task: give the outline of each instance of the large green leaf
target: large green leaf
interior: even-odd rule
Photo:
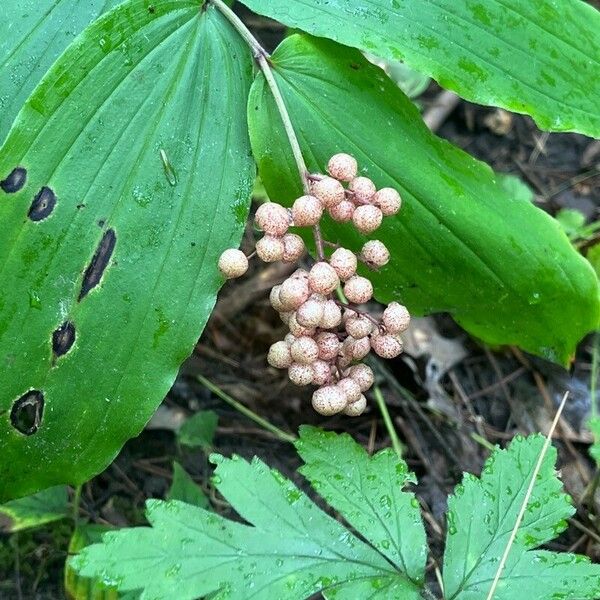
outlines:
[[[598,280],[587,262],[574,251],[564,233],[553,219],[522,198],[511,197],[489,167],[428,132],[414,106],[380,70],[363,59],[359,52],[325,40],[295,34],[283,42],[272,57],[275,75],[296,128],[309,169],[323,171],[329,157],[337,151],[351,152],[378,187],[392,186],[400,190],[405,203],[397,217],[387,219],[375,235],[391,249],[391,262],[378,273],[370,274],[379,301],[401,300],[416,314],[447,311],[473,334],[493,344],[516,344],[529,351],[563,363],[568,360],[578,339],[597,325],[599,316]],[[270,197],[289,204],[301,191],[298,175],[271,96],[261,76],[252,86],[248,110],[251,142],[261,175]],[[350,226],[329,224],[324,229],[327,238],[358,250],[363,240]]]
[[[100,15],[118,4],[122,0],[4,0],[3,6],[5,17],[0,20],[0,143],[3,141],[14,119],[26,99],[54,61],[86,26]]]
[[[481,478],[467,473],[448,500],[448,525],[443,574],[445,596],[446,600],[478,600],[487,596],[522,506],[535,466],[544,444],[544,436],[535,435],[528,438],[516,437],[507,450],[495,450],[486,463]],[[570,554],[533,550],[558,536],[566,527],[566,519],[575,512],[569,497],[562,493],[562,485],[555,474],[556,450],[551,447],[544,460],[494,596],[495,600],[540,600],[598,598],[600,594],[600,565],[592,565],[586,557]]]
[[[0,506],[0,533],[10,533],[30,528],[38,527],[48,523],[68,517],[69,505],[67,486],[55,486],[26,497],[10,501]]]
[[[542,128],[557,131],[576,131],[600,138],[600,113],[597,106],[600,93],[600,13],[587,4],[578,0],[370,0],[350,0],[240,0],[254,11],[316,35],[326,37],[386,58],[406,61],[411,66],[434,78],[443,86],[474,102],[503,107],[516,112],[530,114]]]
[[[255,171],[249,152],[245,107],[252,74],[251,57],[236,33],[214,8],[201,9],[199,0],[130,0],[93,23],[64,53],[25,104],[0,153],[0,361],[0,500],[63,482],[78,483],[92,476],[110,462],[125,440],[138,433],[173,382],[179,366],[192,349],[213,306],[221,281],[216,265],[220,251],[240,241]],[[15,168],[27,170],[24,183]]]

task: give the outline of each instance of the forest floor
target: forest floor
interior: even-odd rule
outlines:
[[[415,320],[407,336],[407,351],[377,375],[393,422],[405,448],[405,458],[419,480],[415,489],[424,507],[432,556],[427,567],[431,577],[439,561],[444,537],[446,500],[464,471],[479,474],[492,444],[504,444],[518,433],[545,432],[565,391],[571,394],[555,436],[562,479],[578,510],[566,531],[547,547],[586,554],[594,561],[600,561],[600,493],[593,499],[586,493],[597,474],[587,452],[591,438],[584,425],[591,406],[590,381],[594,340],[591,336],[582,342],[569,372],[511,347],[490,349],[473,340],[445,314]],[[284,336],[284,327],[268,303],[268,290],[289,274],[289,268],[279,265],[251,272],[243,280],[226,284],[214,312],[198,344],[154,419],[140,436],[128,442],[112,465],[82,488],[81,513],[93,522],[122,526],[143,523],[144,500],[164,497],[171,485],[173,460],[178,461],[214,501],[215,509],[231,517],[231,512],[210,488],[211,468],[205,451],[181,448],[173,431],[191,414],[210,409],[218,414],[218,425],[211,450],[226,455],[257,456],[307,490],[306,482],[295,471],[302,464],[292,445],[262,428],[211,392],[197,378],[201,375],[280,429],[294,434],[302,423],[348,433],[371,453],[390,445],[390,438],[375,403],[359,418],[336,417],[324,419],[311,410],[309,389],[293,386],[283,373],[267,366],[266,353],[270,345]],[[529,118],[459,101],[435,132],[490,165],[497,171],[518,176],[533,192],[536,205],[555,216],[563,208],[577,209],[591,223],[600,220],[600,142],[575,134],[546,134],[537,129]],[[0,539],[0,599],[63,599],[62,572],[71,527],[65,522]],[[248,22],[268,47],[281,38],[283,30],[255,17]],[[441,99],[439,88],[433,83],[417,100],[426,113]],[[578,241],[583,253],[600,239],[593,236]],[[249,227],[246,242],[253,236]]]

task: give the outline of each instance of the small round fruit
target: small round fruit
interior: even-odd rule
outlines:
[[[323,317],[320,324],[320,328],[325,329],[332,329],[336,327],[341,323],[342,319],[342,313],[340,307],[332,300],[325,301]]]
[[[298,338],[303,336],[312,337],[315,333],[315,328],[311,328],[300,325],[297,320],[296,313],[297,312],[293,312],[287,324],[290,330],[291,334]]]
[[[327,169],[328,173],[333,177],[339,180],[348,182],[353,180],[356,177],[358,168],[357,161],[351,155],[343,153],[338,153],[331,157],[328,162]]]
[[[255,222],[258,228],[262,230],[266,233],[275,236],[281,236],[285,234],[290,224],[291,218],[289,212],[285,207],[273,202],[268,202],[261,205],[257,210],[255,216]]]
[[[270,347],[267,358],[268,363],[275,368],[282,369],[289,368],[292,363],[290,348],[289,344],[284,341],[278,341]]]
[[[360,388],[363,393],[370,389],[373,384],[375,380],[373,372],[371,368],[367,365],[361,363],[351,367],[347,375],[354,380],[359,384]]]
[[[281,313],[285,311],[285,309],[279,298],[279,293],[282,285],[275,285],[271,290],[269,298],[272,307],[277,311]]]
[[[353,179],[349,184],[349,188],[354,194],[355,203],[362,204],[370,202],[376,192],[376,188],[373,181],[366,177],[360,176]]]
[[[381,224],[383,216],[381,211],[378,207],[371,205],[361,205],[356,208],[352,217],[352,222],[358,231],[363,234],[369,234],[378,229]]]
[[[356,273],[357,263],[357,258],[355,254],[346,248],[338,248],[333,253],[330,259],[330,264],[336,272],[341,281],[345,281],[351,277]]]
[[[375,195],[372,203],[380,208],[384,216],[391,216],[397,213],[401,206],[401,198],[399,193],[394,188],[381,188]]]
[[[388,334],[371,335],[371,345],[375,353],[379,356],[386,359],[391,359],[396,357],[403,351],[403,345],[398,335]]]
[[[307,300],[310,295],[310,290],[308,285],[308,281],[300,277],[291,276],[282,283],[279,293],[279,300],[284,310],[288,311],[296,309]]]
[[[369,353],[371,349],[371,343],[368,337],[364,337],[359,339],[356,339],[349,335],[344,342],[342,348],[342,355],[352,360],[360,360],[366,357]]]
[[[292,263],[297,261],[301,258],[305,251],[305,244],[301,237],[296,234],[291,233],[287,233],[282,238],[284,249],[282,261],[286,263]]]
[[[388,333],[393,334],[398,334],[404,332],[408,327],[410,323],[410,315],[406,307],[396,302],[393,302],[388,305],[384,311],[382,319],[384,325]]]
[[[326,262],[322,261],[315,264],[311,269],[309,275],[309,281],[310,289],[314,292],[326,295],[336,289],[340,282],[337,274],[334,268]]]
[[[300,364],[311,364],[318,358],[319,350],[317,343],[312,337],[305,336],[301,336],[292,343],[290,351],[292,360]]]
[[[374,323],[364,315],[355,314],[346,320],[345,325],[346,332],[355,339],[365,338],[372,333],[374,327]]]
[[[347,399],[343,391],[335,385],[328,385],[320,388],[313,393],[312,400],[313,408],[319,413],[325,416],[330,416],[340,412],[347,406]]]
[[[331,378],[331,369],[329,363],[322,360],[317,360],[312,363],[313,375],[312,384],[321,386],[327,384]]]
[[[345,377],[339,380],[337,385],[343,390],[346,396],[349,403],[353,403],[359,400],[361,396],[361,389],[359,385],[355,380],[350,377]]]
[[[281,238],[270,235],[265,235],[264,237],[257,241],[255,248],[259,258],[265,262],[270,263],[282,260],[284,253],[284,245]]]
[[[325,301],[312,298],[310,298],[298,308],[296,312],[296,319],[299,324],[305,327],[309,327],[310,328],[319,326],[320,323],[323,317],[324,307]]]
[[[336,358],[340,349],[341,344],[336,334],[331,332],[321,332],[316,336],[315,340],[317,343],[319,350],[319,359],[326,361],[330,361]]]
[[[346,282],[343,289],[344,294],[349,301],[356,304],[362,304],[367,302],[372,298],[373,292],[373,288],[371,282],[367,279],[361,276],[355,275]]]
[[[302,364],[296,363],[292,363],[288,370],[288,376],[291,381],[295,384],[301,386],[309,385],[312,381],[314,373],[311,365]]]
[[[387,264],[390,258],[390,253],[384,244],[378,240],[369,240],[364,244],[360,255],[363,261],[374,267],[381,267]]]
[[[341,183],[335,179],[330,177],[324,177],[312,183],[311,187],[313,195],[317,197],[326,208],[331,208],[345,199],[345,190]]]
[[[362,394],[359,399],[355,402],[348,404],[343,411],[344,414],[351,417],[360,416],[365,411],[367,403],[366,397]]]
[[[327,209],[330,216],[334,221],[343,223],[351,221],[355,209],[355,205],[351,201],[347,200],[342,200],[341,202]]]
[[[221,273],[228,279],[236,278],[245,274],[248,268],[248,260],[244,253],[238,249],[231,248],[224,251],[221,255],[218,262],[218,267]]]
[[[299,227],[316,225],[320,221],[323,211],[323,206],[321,202],[316,196],[310,195],[304,195],[295,200],[292,207],[292,217],[294,225]]]

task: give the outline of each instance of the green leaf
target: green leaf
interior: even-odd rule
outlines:
[[[32,495],[5,503],[0,506],[0,532],[11,533],[22,530],[41,526],[67,517],[69,513],[68,491],[66,486],[55,486]]]
[[[200,447],[204,449],[211,449],[218,421],[218,416],[214,411],[208,410],[198,412],[186,420],[179,429],[177,435],[178,442],[183,445],[191,447]]]
[[[101,573],[119,583],[119,590],[143,590],[144,597],[176,598],[182,600],[200,597],[220,590],[217,598],[302,599],[326,589],[327,597],[346,600],[366,597],[363,592],[369,590],[369,598],[419,600],[419,589],[376,550],[363,542],[316,506],[309,498],[279,473],[257,459],[249,463],[237,457],[229,460],[217,456],[214,483],[219,491],[250,526],[229,520],[213,513],[176,502],[148,501],[147,517],[152,527],[127,529],[105,535],[102,544],[89,547],[74,559],[74,567],[84,576],[97,576]]]
[[[497,173],[496,177],[500,184],[509,196],[511,196],[516,199],[522,200],[528,202],[534,202],[534,194],[530,187],[521,179],[517,176],[503,173]]]
[[[600,418],[596,417],[589,420],[588,425],[591,431],[594,438],[594,441],[589,450],[590,455],[596,463],[599,469],[600,467]]]
[[[0,398],[0,501],[58,483],[80,483],[106,467],[125,441],[139,432],[171,386],[181,362],[189,355],[211,311],[222,280],[216,265],[220,251],[239,242],[246,218],[254,176],[244,111],[252,75],[251,57],[237,34],[212,6],[200,11],[200,0],[129,0],[95,22],[68,48],[27,101],[0,152],[0,279],[0,364],[3,374]],[[17,166],[27,169],[26,185],[9,194],[20,182],[9,175]]]
[[[486,463],[481,478],[466,474],[449,499],[447,519],[448,525],[443,574],[445,596],[446,600],[478,600],[487,596],[523,502],[537,461],[545,441],[543,435],[534,435],[527,438],[517,435],[506,450],[495,450]],[[600,592],[600,565],[591,565],[584,556],[532,550],[556,537],[567,527],[566,521],[575,511],[568,496],[562,493],[562,485],[555,473],[556,450],[551,447],[545,457],[524,515],[494,596],[495,600],[552,600],[556,598],[596,598]]]
[[[555,217],[567,235],[571,238],[579,237],[585,225],[585,215],[579,210],[567,208],[560,209]]]
[[[597,107],[600,94],[600,14],[590,5],[574,0],[486,0],[422,0],[418,2],[402,0],[371,0],[361,3],[351,0],[241,0],[252,10],[315,35],[325,37],[388,59],[402,60],[415,69],[432,77],[443,87],[453,90],[468,100],[531,115],[541,128],[556,131],[575,131],[600,138],[600,114]]]
[[[194,481],[178,462],[173,462],[173,479],[172,484],[167,495],[167,499],[172,500],[177,500],[188,504],[205,508],[209,508],[209,504],[208,499],[201,488]]]
[[[315,490],[361,535],[415,582],[423,584],[427,554],[426,534],[420,515],[419,504],[414,494],[401,491],[408,483],[416,483],[414,476],[391,448],[380,451],[374,457],[369,457],[363,447],[358,444],[347,434],[339,435],[303,425],[300,430],[300,438],[295,444],[298,452],[307,465],[298,470],[308,478]]]
[[[401,192],[405,204],[396,217],[386,219],[376,235],[391,251],[391,262],[377,273],[369,272],[378,301],[400,300],[415,314],[448,312],[472,334],[492,344],[513,344],[552,360],[566,363],[583,335],[598,325],[600,310],[597,278],[587,262],[573,249],[557,222],[526,200],[509,195],[489,167],[428,132],[412,103],[380,70],[363,59],[359,52],[325,40],[295,34],[284,41],[272,56],[274,74],[296,128],[309,169],[323,172],[330,156],[341,151],[355,155],[364,174],[372,178],[378,187],[392,186]],[[289,204],[302,193],[295,164],[271,95],[260,76],[252,86],[248,109],[251,142],[263,181],[270,197]],[[357,251],[364,241],[349,225],[325,223],[326,238]]]
[[[9,129],[24,102],[52,64],[68,45],[86,26],[100,15],[118,4],[122,0],[4,0],[3,7],[6,17],[0,20],[0,143],[4,140]]]

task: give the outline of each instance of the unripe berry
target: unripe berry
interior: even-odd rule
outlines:
[[[372,369],[367,365],[363,364],[359,364],[351,367],[348,373],[349,377],[357,382],[360,387],[361,392],[365,392],[370,389],[373,384],[375,379]]]
[[[384,244],[378,240],[370,240],[365,243],[361,251],[361,258],[368,264],[375,267],[381,267],[387,264],[390,258],[390,253]]]
[[[297,337],[307,336],[309,337],[315,335],[315,328],[310,328],[300,325],[297,320],[295,311],[290,318],[287,324],[292,334]]]
[[[284,245],[281,238],[269,235],[265,235],[264,237],[257,241],[255,248],[259,258],[265,262],[270,263],[282,260],[284,253]]]
[[[398,335],[388,334],[380,334],[378,333],[371,336],[371,345],[376,354],[385,359],[389,359],[397,357],[403,351],[403,345]]]
[[[376,188],[373,182],[367,177],[360,176],[353,179],[349,184],[349,188],[354,194],[355,203],[362,204],[370,202],[376,192]]]
[[[279,296],[281,285],[275,285],[271,290],[269,298],[272,307],[277,311],[281,313],[285,310],[284,306],[281,302]]]
[[[378,207],[371,205],[361,205],[356,208],[353,214],[352,221],[358,231],[363,234],[368,234],[374,232],[381,224],[383,216],[381,211]]]
[[[320,388],[313,393],[312,400],[313,408],[319,413],[325,416],[330,416],[340,412],[347,406],[347,400],[345,395],[341,389],[334,385],[328,385]]]
[[[339,278],[334,268],[326,262],[322,261],[317,263],[311,268],[309,276],[309,284],[312,291],[322,294],[328,294],[335,290],[339,284]]]
[[[218,262],[218,267],[223,276],[229,279],[240,277],[242,275],[248,270],[248,259],[241,250],[231,248],[224,251],[221,255]]]
[[[269,350],[267,358],[268,363],[275,368],[282,369],[289,368],[292,363],[292,359],[289,345],[284,341],[279,341],[272,345]]]
[[[301,336],[293,342],[290,349],[292,361],[302,364],[310,364],[317,360],[319,352],[318,345],[312,337],[305,336]]]
[[[345,377],[339,380],[337,385],[342,389],[346,396],[348,403],[352,404],[360,399],[361,395],[361,389],[358,383],[353,379],[349,377]]]
[[[347,333],[354,338],[359,339],[364,338],[370,334],[373,330],[374,324],[366,316],[357,314],[356,313],[345,321],[345,328]]]
[[[287,233],[281,238],[284,246],[283,258],[281,259],[286,263],[297,262],[305,252],[305,246],[304,242],[300,236],[292,233]]]
[[[325,301],[323,317],[320,324],[320,328],[325,329],[332,329],[336,327],[340,324],[342,319],[342,315],[340,307],[332,300]]]
[[[317,197],[325,207],[329,208],[338,204],[345,199],[345,192],[344,188],[340,182],[330,177],[324,177],[312,183],[312,194]]]
[[[357,266],[357,259],[354,253],[345,248],[338,248],[333,253],[330,259],[330,264],[337,274],[340,280],[345,281],[355,274]]]
[[[336,334],[331,332],[321,332],[315,337],[319,351],[319,359],[326,361],[330,361],[336,358],[340,349],[341,344]]]
[[[323,211],[323,206],[321,202],[316,196],[310,195],[304,195],[295,200],[292,207],[292,217],[294,225],[299,227],[316,225],[320,221]]]
[[[262,230],[266,233],[275,236],[282,236],[287,232],[291,219],[289,212],[286,208],[278,204],[272,202],[268,202],[261,205],[257,210],[255,216],[255,222],[258,228]]]
[[[327,384],[331,378],[331,371],[330,364],[322,360],[317,360],[312,363],[313,376],[312,383],[319,386]]]
[[[375,195],[373,199],[373,204],[379,207],[385,216],[391,216],[397,213],[401,206],[401,198],[399,193],[394,188],[381,188]]]
[[[371,282],[367,279],[363,277],[355,275],[346,282],[343,289],[344,294],[349,301],[356,304],[362,304],[368,302],[371,298],[373,294],[373,288]]]
[[[308,281],[301,277],[296,277],[292,276],[285,280],[281,285],[279,293],[279,299],[282,305],[285,310],[295,310],[308,299],[310,292]]]
[[[366,397],[362,394],[359,399],[355,402],[348,404],[343,411],[344,414],[352,417],[359,416],[365,411],[367,403]]]
[[[343,223],[351,221],[355,209],[355,205],[348,200],[342,200],[340,203],[327,209],[329,214],[331,218],[337,222],[341,222]]]
[[[341,181],[352,181],[356,176],[358,168],[357,161],[351,155],[343,153],[338,153],[331,157],[329,161],[328,160],[327,170],[331,176]]]
[[[325,301],[312,298],[310,298],[298,308],[296,312],[296,319],[299,324],[305,327],[309,327],[310,328],[319,326],[323,316]]]
[[[382,319],[384,325],[388,333],[393,334],[398,334],[404,332],[408,327],[410,323],[410,315],[406,307],[396,302],[393,302],[388,305],[384,311]]]
[[[342,354],[343,356],[352,360],[360,360],[367,356],[371,348],[371,344],[369,338],[365,337],[357,339],[350,336],[343,341],[342,350]]]
[[[296,363],[292,363],[288,370],[288,375],[290,380],[295,384],[301,386],[308,385],[312,383],[313,375],[313,370],[311,365],[302,364]]]

